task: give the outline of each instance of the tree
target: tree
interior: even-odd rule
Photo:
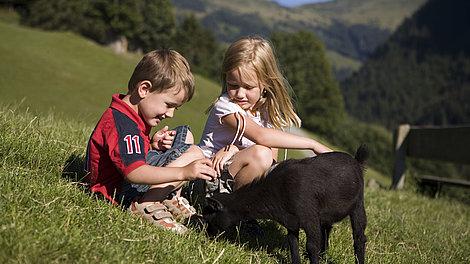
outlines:
[[[159,48],[169,48],[172,44],[172,40],[176,27],[174,11],[170,1],[168,0],[140,0],[138,7],[138,15],[143,17],[143,22],[137,25],[134,37],[132,39],[131,43],[135,43],[136,46],[142,48],[145,52]]]
[[[222,51],[215,39],[211,31],[204,29],[194,15],[188,15],[177,28],[174,38],[174,42],[175,48],[187,58],[195,72],[209,77],[217,80],[220,73],[220,67],[223,57]]]
[[[30,26],[42,28],[48,30],[64,30],[79,31],[84,22],[84,18],[83,15],[89,7],[89,2],[87,1],[48,0],[35,0],[24,3],[21,7],[22,22]]]
[[[326,59],[323,45],[311,32],[288,33],[278,32],[273,34],[271,38],[275,47],[278,58],[285,75],[292,87],[297,99],[298,111],[305,127],[319,132],[323,134],[327,134],[337,127],[337,126],[343,119],[345,115],[343,99],[338,86],[332,75],[330,66]]]
[[[175,29],[175,20],[173,10],[169,0],[86,0],[78,1],[56,0],[34,0],[21,5],[22,11],[22,21],[31,26],[38,27],[49,30],[70,30],[81,34],[96,41],[101,44],[108,44],[124,37],[129,41],[129,46],[133,49],[140,49],[147,51],[158,48],[170,46]]]

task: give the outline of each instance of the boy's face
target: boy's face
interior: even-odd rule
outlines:
[[[138,105],[138,110],[139,114],[142,118],[149,126],[154,127],[158,125],[162,119],[173,117],[175,110],[184,103],[185,97],[185,90],[177,87],[173,87],[162,92],[148,92],[142,96],[141,94],[141,99]]]
[[[253,69],[245,67],[241,67],[235,69],[231,71],[226,74],[226,82],[227,92],[232,102],[238,104],[242,109],[246,110],[250,110],[253,108],[260,98],[262,90],[259,83],[256,73]]]

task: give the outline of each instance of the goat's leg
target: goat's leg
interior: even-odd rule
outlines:
[[[332,227],[332,225],[324,224],[326,225],[322,225],[321,230],[321,246],[320,255],[324,255],[328,249],[329,245],[329,237]]]
[[[314,264],[318,264],[319,262],[319,255],[321,247],[322,230],[321,229],[320,221],[318,218],[302,226],[305,231],[307,240],[306,245],[306,247],[309,259],[310,259],[310,263]]]
[[[367,240],[365,233],[365,229],[367,224],[367,220],[363,202],[360,202],[351,214],[350,217],[353,234],[354,244],[354,251],[356,259],[356,264],[363,264],[365,260],[365,249],[366,245],[365,244]]]
[[[294,264],[300,264],[299,245],[298,246],[299,233],[299,229],[295,229],[295,230],[288,229],[288,240],[291,256],[291,262]]]

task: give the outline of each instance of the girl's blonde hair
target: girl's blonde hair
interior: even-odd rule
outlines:
[[[222,67],[222,89],[221,94],[226,93],[226,76],[228,72],[244,67],[252,69],[256,72],[259,83],[263,89],[260,100],[255,105],[253,110],[258,110],[266,116],[262,117],[268,120],[275,128],[279,128],[295,126],[300,127],[301,121],[294,109],[289,92],[291,89],[290,85],[281,73],[276,60],[272,46],[266,39],[256,36],[251,36],[242,38],[231,44],[225,54]]]

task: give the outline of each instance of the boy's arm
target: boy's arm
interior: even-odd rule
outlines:
[[[244,136],[256,143],[262,145],[273,148],[303,149],[309,149],[318,154],[332,151],[331,149],[313,139],[292,134],[277,129],[265,128],[257,124],[252,120],[246,117],[246,126]],[[235,131],[237,130],[237,122],[234,114],[230,114],[222,118],[223,123],[229,126]]]
[[[183,167],[159,167],[148,165],[142,165],[128,173],[126,177],[129,181],[133,183],[153,185],[178,181],[185,181],[198,179],[211,180],[216,177],[215,172],[211,167],[212,163],[209,159],[199,159]]]

